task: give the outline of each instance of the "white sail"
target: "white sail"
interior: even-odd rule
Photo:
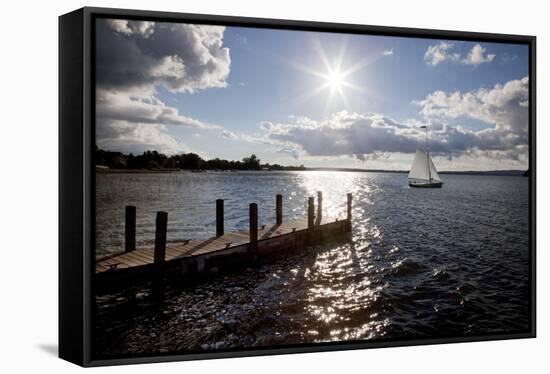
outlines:
[[[429,163],[430,167],[430,172],[432,181],[434,181],[441,182],[441,178],[439,176],[431,157],[428,156]]]
[[[409,179],[428,181],[429,179],[429,174],[427,154],[421,150],[417,150],[411,169],[408,176]]]
[[[428,154],[421,150],[417,150],[414,161],[408,176],[409,180],[423,181],[430,182],[441,182],[441,179],[438,174],[434,164]]]

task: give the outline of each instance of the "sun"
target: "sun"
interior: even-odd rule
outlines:
[[[327,102],[333,101],[335,97],[339,97],[340,99],[345,105],[347,108],[347,99],[344,90],[346,88],[357,88],[349,80],[348,76],[350,72],[346,71],[342,71],[340,68],[340,63],[333,67],[327,64],[326,67],[326,72],[319,74],[323,80],[322,85],[318,88],[321,90],[329,90],[329,94],[327,98]]]
[[[319,38],[312,38],[313,46],[317,53],[315,60],[317,61],[317,66],[305,65],[293,60],[284,60],[290,67],[320,79],[319,84],[314,86],[294,99],[297,103],[309,100],[313,97],[327,92],[325,109],[335,105],[343,105],[346,109],[351,108],[348,98],[350,96],[348,91],[353,90],[362,96],[371,95],[364,83],[364,72],[360,78],[354,74],[365,69],[369,65],[376,60],[375,56],[370,54],[366,55],[355,61],[345,61],[345,57],[347,45],[346,39],[343,40],[338,51],[334,50],[327,54]]]
[[[326,75],[326,83],[329,88],[334,91],[340,91],[344,82],[344,77],[342,73],[341,73],[338,68],[337,70],[328,71],[330,72]]]

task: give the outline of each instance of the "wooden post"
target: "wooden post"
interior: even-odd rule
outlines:
[[[283,201],[282,196],[281,194],[277,194],[276,197],[276,223],[277,225],[281,225],[282,223],[282,219]]]
[[[136,206],[126,206],[125,209],[125,252],[130,252],[136,249]]]
[[[320,219],[322,216],[322,201],[323,203],[322,191],[318,191],[317,194],[318,205],[317,214]]]
[[[347,193],[347,221],[348,219],[347,230],[350,231],[351,231],[351,227],[352,211],[352,193]]]
[[[309,197],[308,200],[308,228],[309,230],[313,230],[314,226],[314,197]]]
[[[152,282],[152,291],[154,300],[158,302],[162,302],[164,297],[163,272],[166,249],[167,227],[167,213],[162,211],[158,211],[156,217],[155,245],[154,250],[154,270]]]
[[[252,256],[256,256],[258,241],[258,219],[257,204],[252,202],[249,206],[249,214],[250,236],[250,252]]]
[[[156,221],[155,241],[154,254],[154,262],[156,270],[160,270],[163,266],[165,259],[166,248],[167,228],[167,221],[168,213],[161,211],[157,212]]]
[[[224,235],[224,200],[222,199],[217,199],[216,202],[216,236],[220,236]]]

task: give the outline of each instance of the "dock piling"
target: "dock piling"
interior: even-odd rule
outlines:
[[[282,213],[283,205],[282,207],[283,201],[282,196],[281,194],[277,194],[276,197],[276,223],[277,225],[281,225],[282,223]]]
[[[161,269],[164,263],[165,259],[166,249],[167,227],[167,220],[168,214],[167,212],[159,211],[156,216],[155,246],[154,249],[154,263],[157,270]]]
[[[317,213],[318,217],[322,217],[322,206],[323,198],[322,191],[318,191],[317,194],[317,202],[318,206]]]
[[[220,236],[224,235],[224,200],[222,199],[217,199],[216,202],[216,236]]]
[[[314,226],[314,197],[309,197],[308,200],[308,228],[309,230],[313,230]]]
[[[352,193],[347,193],[347,221],[348,219],[347,227],[347,231],[349,232],[351,231],[351,227],[352,209]]]
[[[258,242],[258,217],[257,204],[252,202],[249,206],[249,217],[250,223],[249,221],[250,229],[250,251],[252,256],[255,256],[257,252]]]
[[[125,211],[125,252],[130,252],[136,249],[136,206],[126,206]]]
[[[164,295],[164,274],[163,274],[166,250],[167,226],[167,212],[159,211],[156,216],[155,247],[154,245],[154,269],[152,283],[152,293],[155,301],[162,302]]]

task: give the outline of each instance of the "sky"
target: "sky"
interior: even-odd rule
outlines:
[[[146,150],[155,150],[169,155],[194,152],[206,159],[217,158],[239,160],[253,153],[269,164],[409,170],[416,149],[426,148],[426,125],[430,139],[430,151],[438,170],[473,170],[528,169],[528,108],[529,104],[528,47],[524,45],[282,30],[106,19],[98,19],[96,26],[96,145],[105,150],[139,154]]]

